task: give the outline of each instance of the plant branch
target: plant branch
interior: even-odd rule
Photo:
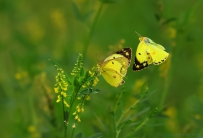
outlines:
[[[117,123],[116,122],[116,126],[117,128],[119,124],[122,119],[126,113],[130,110],[135,106],[137,105],[135,104],[138,104],[140,100],[139,98],[132,106],[124,111],[120,117]]]
[[[143,126],[144,126],[149,119],[149,117],[145,118],[145,119],[140,125],[136,127],[128,134],[126,138],[129,138],[133,133],[137,131]]]

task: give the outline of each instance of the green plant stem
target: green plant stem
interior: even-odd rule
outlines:
[[[82,85],[81,85],[78,89],[74,91],[74,93],[73,97],[71,97],[70,105],[69,112],[70,115],[70,113],[74,102],[77,97],[77,95]],[[69,115],[68,116],[67,120],[69,120]]]
[[[149,117],[145,118],[145,119],[140,125],[136,127],[128,134],[126,138],[129,138],[132,134],[138,130],[143,126],[144,126],[149,119]]]
[[[119,135],[121,130],[116,130],[116,138],[118,138]]]
[[[63,96],[61,94],[62,100],[62,105],[63,109],[64,123],[64,138],[66,138],[67,132],[67,127],[66,122],[65,111],[63,99]]]
[[[120,117],[117,123],[116,122],[116,126],[117,128],[119,124],[125,114],[130,110],[138,103],[139,103],[140,99],[138,99],[132,106],[124,111]]]
[[[160,94],[162,94],[161,97],[159,105],[159,109],[161,110],[164,106],[164,104],[168,91],[171,81],[171,78],[172,68],[170,65],[169,71],[167,75],[167,77],[166,75],[164,82],[165,80],[164,85],[164,89],[162,93]]]
[[[75,130],[75,129],[74,127],[71,135],[71,138],[72,138]]]
[[[113,114],[114,123],[115,137],[118,138],[119,134],[120,134],[120,130],[117,129],[117,126],[115,117],[115,113],[121,100],[122,94],[123,96],[124,91],[122,91],[118,97],[117,102],[116,100],[116,105],[114,107],[113,112],[112,116]]]
[[[71,138],[73,138],[74,133],[75,129],[75,126],[72,131]],[[85,98],[84,96],[80,105],[82,105],[84,103],[85,99]],[[75,120],[75,124],[79,121]],[[79,113],[78,114],[79,116]]]
[[[103,7],[103,3],[101,1],[100,6],[93,21],[93,22],[88,35],[84,46],[83,52],[84,62],[86,57],[86,56],[89,45],[90,40],[92,36],[96,23],[101,13]]]

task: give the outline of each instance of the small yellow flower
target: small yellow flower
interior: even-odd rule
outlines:
[[[76,109],[80,108],[79,104],[78,106],[77,104]]]
[[[22,79],[22,75],[20,73],[16,73],[15,76],[15,77],[17,80],[21,80]]]
[[[170,38],[175,38],[177,33],[176,29],[172,27],[169,27],[168,29],[168,33]]]
[[[55,93],[58,93],[59,92],[59,88],[57,87],[55,88],[54,89]]]
[[[75,117],[75,121],[76,120],[79,118],[77,114]]]
[[[80,122],[81,122],[80,118],[78,118],[77,121]]]
[[[81,108],[81,112],[84,112],[84,108]]]
[[[56,102],[57,102],[57,103],[61,101],[61,98],[59,94],[58,97],[58,98]]]
[[[81,86],[84,88],[87,86],[83,85]]]
[[[93,86],[96,86],[97,82],[98,84],[99,79],[96,77],[93,82]]]
[[[76,112],[75,112],[71,115],[76,115]]]
[[[90,82],[87,82],[88,87],[90,84]]]
[[[36,132],[36,127],[32,126],[29,126],[28,129],[28,131],[32,133],[35,132]]]
[[[81,110],[79,107],[77,110],[78,114]]]
[[[92,75],[92,73],[89,69],[89,74]]]
[[[70,107],[70,106],[64,99],[64,103],[66,107]]]
[[[61,94],[63,97],[67,97],[67,94],[65,92],[61,92]]]
[[[75,122],[72,126],[72,128],[75,128],[76,127]]]
[[[62,87],[62,90],[65,91],[67,90],[67,87]]]
[[[81,97],[77,97],[78,100],[81,100]]]
[[[90,96],[88,95],[85,96],[86,100],[90,100]]]

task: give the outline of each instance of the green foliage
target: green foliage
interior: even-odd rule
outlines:
[[[18,0],[20,1],[0,1],[0,104],[0,116],[3,126],[0,130],[0,137],[27,137],[39,138],[50,137],[57,138],[71,137],[72,131],[75,137],[86,137],[90,136],[110,138],[118,136],[119,138],[128,137],[170,137],[194,135],[202,138],[203,130],[203,113],[202,108],[203,104],[203,66],[202,62],[203,56],[202,38],[203,34],[202,0],[177,1],[157,0],[147,1],[125,0],[99,0],[93,1],[85,0],[51,1],[53,0],[35,1]],[[165,47],[170,56],[164,63],[158,66],[151,65],[147,69],[137,72],[131,71],[133,60],[125,78],[124,89],[122,86],[117,88],[112,87],[101,77],[97,86],[93,86],[97,79],[98,72],[91,68],[114,52],[123,47],[131,47],[133,51],[132,56],[134,56],[139,40],[133,31],[137,31],[140,35],[148,37]],[[47,59],[54,59],[50,62],[56,67],[56,71]],[[77,59],[78,53],[83,53]],[[86,109],[83,113],[77,112]],[[91,101],[87,100],[91,95]],[[73,132],[74,123],[76,127]]]
[[[72,76],[74,76],[73,82],[70,80],[67,74],[57,63],[52,60],[50,60],[52,64],[57,68],[58,73],[56,77],[56,84],[54,85],[55,93],[59,94],[56,103],[60,102],[62,103],[64,119],[64,137],[67,137],[67,129],[69,125],[71,118],[73,119],[72,115],[73,115],[75,120],[73,124],[72,125],[73,130],[72,131],[71,138],[73,137],[76,126],[81,121],[80,117],[80,113],[84,112],[84,104],[85,100],[90,100],[90,94],[95,94],[99,92],[99,91],[100,90],[91,88],[96,85],[98,81],[97,75],[97,71],[93,69],[93,74],[90,70],[85,73],[83,66],[83,58],[82,54],[79,54],[75,65],[71,73]],[[77,103],[76,110],[72,112],[72,108],[75,103]],[[78,138],[83,137],[83,133],[80,133],[75,136]],[[71,89],[71,93],[67,91],[69,86]],[[87,89],[82,90],[82,86],[83,88],[88,87]]]

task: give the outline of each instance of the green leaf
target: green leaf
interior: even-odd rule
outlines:
[[[81,93],[77,96],[89,95],[90,94],[95,94],[99,92],[99,90],[97,89],[88,88],[80,92]]]
[[[80,85],[79,80],[78,82],[78,77],[77,75],[74,79],[74,86],[77,87]]]
[[[50,59],[48,59],[57,69],[60,68],[61,68],[58,63]]]
[[[156,106],[151,112],[149,116],[149,118],[153,117],[159,113],[158,108]]]
[[[90,11],[83,16],[83,21],[85,21],[90,18],[91,14],[92,16],[94,12],[94,10],[92,10]]]
[[[97,119],[99,123],[102,127],[105,133],[106,132],[108,135],[108,129],[107,128],[96,114],[94,112],[94,114]]]
[[[148,96],[149,92],[148,86],[144,85],[141,90],[140,97],[142,99]]]
[[[76,137],[74,138],[84,138],[84,134],[80,132],[76,135]]]
[[[82,19],[82,17],[79,10],[77,6],[74,2],[73,0],[71,4],[72,5],[73,11],[77,19],[80,20]]]
[[[103,136],[103,134],[101,133],[97,133],[93,135],[88,137],[89,138],[102,138]]]
[[[125,121],[119,125],[117,129],[120,130],[125,126],[127,125],[134,126],[140,123],[140,121],[135,122],[131,120],[127,120]]]
[[[83,77],[84,75],[84,68],[81,68],[80,73],[80,77]]]

